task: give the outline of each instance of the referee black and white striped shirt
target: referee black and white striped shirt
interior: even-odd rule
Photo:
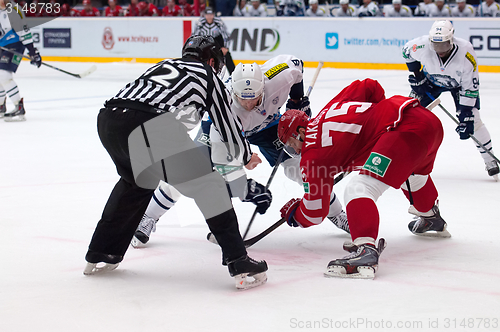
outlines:
[[[229,153],[245,165],[250,161],[252,155],[249,144],[243,136],[241,123],[237,116],[230,109],[231,98],[230,94],[211,66],[194,59],[181,58],[165,60],[152,67],[137,79],[129,83],[112,98],[104,103],[107,108],[119,107],[158,113],[169,112],[174,113],[179,121],[185,125],[188,130],[193,129],[200,121],[206,111],[219,132],[224,142],[233,143],[228,145]]]
[[[206,19],[202,16],[197,23],[192,34],[193,35],[207,35],[211,36],[215,38],[221,35],[224,41],[224,45],[220,45],[227,48],[229,36],[227,28],[221,19],[217,17],[214,18],[212,23],[208,23]]]

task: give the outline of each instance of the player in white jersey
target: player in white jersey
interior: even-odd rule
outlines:
[[[480,143],[492,152],[491,136],[480,117],[479,88],[479,81],[478,66],[475,53],[471,43],[463,39],[454,37],[454,29],[451,21],[435,21],[429,34],[409,41],[403,48],[403,55],[409,70],[414,73],[408,78],[413,91],[420,100],[424,107],[428,105],[443,92],[447,91],[451,92],[456,108],[457,117],[460,123],[456,130],[462,140],[468,139],[473,134]],[[478,150],[484,160],[489,176],[495,176],[500,172],[497,162],[478,145]]]
[[[482,1],[478,9],[478,16],[489,17],[499,17],[500,15],[500,4],[496,2],[493,0],[485,0],[487,1]]]
[[[411,17],[413,16],[410,7],[406,6],[407,5],[402,5],[402,0],[393,0],[392,5],[388,5],[384,6],[384,16],[387,17]]]
[[[424,0],[424,2],[420,2],[416,8],[415,11],[414,15],[417,16],[429,16],[430,12],[436,10],[436,6],[433,2],[433,0]]]
[[[226,80],[226,85],[232,93],[232,103],[231,108],[241,121],[245,137],[250,144],[257,145],[270,165],[274,167],[284,146],[277,137],[277,126],[281,116],[280,109],[290,97],[286,105],[286,109],[298,109],[310,116],[310,106],[308,98],[303,94],[303,64],[301,60],[291,55],[280,55],[269,60],[261,66],[254,64],[238,64],[232,76]],[[265,187],[251,179],[247,179],[241,163],[231,157],[221,140],[217,130],[211,125],[210,137],[204,136],[203,142],[210,140],[212,161],[216,168],[226,181],[232,197],[239,197],[242,201],[254,203],[261,214],[265,213],[271,202],[271,195]],[[168,184],[162,182],[153,197],[139,226],[132,244],[135,247],[140,247],[148,241],[158,219],[169,209],[174,205],[179,196]],[[332,191],[329,218],[337,227],[349,232],[346,216],[336,195]],[[303,186],[299,167],[300,159],[292,158],[283,152],[281,164],[287,177]]]
[[[249,17],[266,17],[267,15],[267,9],[264,5],[264,4],[260,3],[260,0],[252,0],[250,4],[246,4],[246,6],[241,10],[242,16]]]
[[[451,11],[451,16],[456,17],[474,17],[476,14],[474,7],[468,4],[466,4],[466,0],[457,0],[457,5],[452,8]]]
[[[363,0],[363,5],[359,6],[357,9],[355,16],[362,17],[369,17],[380,16],[380,13],[377,2],[375,2],[371,0]]]
[[[339,17],[348,17],[355,16],[356,11],[356,7],[350,4],[348,0],[339,0],[340,8],[337,8],[335,12],[332,16]]]
[[[306,10],[305,15],[305,16],[314,17],[325,17],[329,16],[325,8],[321,7],[318,6],[318,0],[310,0],[309,3],[309,8]]]
[[[433,7],[429,7],[428,17],[450,17],[451,15],[451,11],[448,5],[446,4],[445,4],[444,0],[436,0],[435,2],[435,6]]]
[[[31,32],[25,20],[24,14],[18,5],[7,0],[0,0],[0,46],[22,54],[27,47],[33,65],[41,66],[42,60],[38,50],[34,47]],[[22,59],[22,57],[6,50],[0,50],[0,118],[4,117],[4,121],[25,121],[25,113],[24,104],[17,85],[13,78],[13,73],[15,73]],[[13,112],[6,113],[6,100],[7,94],[15,106]]]

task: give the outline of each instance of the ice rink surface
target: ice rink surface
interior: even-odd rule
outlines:
[[[440,208],[452,237],[448,239],[421,238],[411,234],[406,226],[413,217],[407,213],[408,203],[400,191],[389,189],[378,201],[381,218],[379,235],[387,240],[387,247],[381,256],[375,280],[349,280],[325,278],[323,273],[329,261],[346,255],[341,246],[349,237],[326,220],[320,225],[306,229],[295,229],[284,225],[248,250],[252,258],[268,260],[268,283],[252,290],[237,291],[226,267],[222,266],[219,248],[205,240],[208,228],[194,202],[184,197],[162,218],[146,249],[129,249],[118,269],[106,275],[86,277],[82,274],[87,246],[111,190],[118,179],[114,166],[99,140],[96,131],[96,116],[103,103],[151,65],[126,63],[97,64],[98,70],[84,79],[77,79],[46,67],[38,69],[24,62],[15,76],[25,103],[27,121],[18,123],[0,122],[1,157],[0,170],[0,331],[17,332],[47,331],[56,332],[102,331],[143,332],[174,331],[388,331],[500,331],[500,199],[500,185],[487,175],[483,162],[472,141],[459,141],[453,122],[438,108],[434,110],[445,127],[445,137],[436,161],[433,178],[440,195]],[[386,96],[409,94],[406,71],[343,70],[323,68],[310,97],[314,115],[344,87],[354,80],[369,77],[378,80],[386,90]],[[500,74],[481,73],[480,77],[481,115],[492,136],[494,149],[500,155]],[[274,201],[267,213],[256,217],[250,238],[278,220],[280,207],[291,198],[302,196],[302,188],[284,177],[280,169],[271,185]],[[241,230],[245,230],[253,210],[253,205],[233,200]],[[263,163],[248,175],[265,185],[272,169]],[[90,67],[90,63],[51,63],[66,70],[79,73]],[[443,95],[443,105],[454,115],[454,106],[450,95]],[[309,86],[315,68],[306,68],[303,85]],[[335,192],[342,198],[348,177],[336,185]]]

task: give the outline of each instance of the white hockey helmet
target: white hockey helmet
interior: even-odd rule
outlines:
[[[429,33],[429,39],[434,50],[438,53],[445,53],[449,51],[453,46],[454,28],[452,24],[449,20],[444,20],[442,21],[435,21],[432,26]]]
[[[232,74],[232,88],[233,92],[238,98],[243,99],[252,99],[260,97],[263,93],[264,87],[264,76],[260,67],[256,63],[250,64],[245,64],[239,63],[236,67]]]

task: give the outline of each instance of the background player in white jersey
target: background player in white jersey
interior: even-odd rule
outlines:
[[[269,60],[261,66],[254,64],[238,64],[230,80],[231,85],[233,102],[231,108],[240,119],[247,140],[252,144],[257,145],[271,166],[275,165],[284,146],[277,137],[277,125],[281,116],[280,108],[290,96],[285,108],[301,110],[310,117],[310,107],[308,98],[303,95],[303,64],[301,60],[291,55],[280,55]],[[265,212],[271,202],[270,195],[263,186],[250,179],[247,180],[245,172],[237,160],[232,160],[224,144],[222,144],[217,131],[213,126],[210,131],[211,151],[212,160],[216,168],[223,176],[227,183],[232,197],[238,197],[243,201],[250,201],[257,205],[261,205],[261,214]],[[179,196],[162,183],[155,193],[154,198],[151,202],[139,227],[132,245],[139,246],[146,243],[159,218],[170,208],[174,205]],[[332,192],[330,212],[327,217],[338,227],[349,233],[346,216],[336,195]],[[284,153],[281,164],[287,177],[301,185],[302,181],[299,166],[300,160],[293,158]]]
[[[454,37],[454,29],[451,21],[435,21],[431,28],[429,34],[409,41],[403,48],[403,56],[409,69],[414,74],[409,76],[409,81],[414,94],[419,98],[423,106],[429,105],[432,101],[428,94],[437,99],[442,92],[449,91],[454,99],[457,117],[460,123],[456,130],[462,140],[468,139],[472,133],[488,150],[492,152],[491,136],[480,117],[479,84],[478,66],[475,53],[471,43],[463,39]],[[489,175],[494,176],[499,173],[499,167],[497,163],[491,156],[478,146],[478,150],[484,160]]]
[[[402,5],[402,0],[393,0],[391,5],[385,5],[384,8],[384,16],[387,17],[409,17],[413,16],[411,9],[411,8],[405,5]]]
[[[247,3],[245,7],[241,10],[242,16],[249,17],[266,17],[267,15],[267,8],[259,1],[261,0],[253,0],[249,3]]]
[[[493,0],[485,0],[487,1],[482,1],[478,9],[478,16],[489,17],[499,17],[500,15],[500,4]]]
[[[318,2],[318,0],[310,0],[309,3],[309,8],[306,10],[305,15],[305,16],[314,17],[325,17],[329,16],[327,12],[323,7],[319,7]]]
[[[429,16],[429,12],[437,10],[435,9],[436,5],[433,2],[433,0],[423,0],[425,1],[419,3],[415,10],[414,16]]]
[[[357,9],[355,16],[361,17],[372,16],[380,16],[380,12],[378,7],[378,3],[371,0],[363,0],[363,5],[360,5]]]
[[[476,16],[476,12],[473,6],[466,4],[466,0],[458,0],[456,1],[457,5],[452,8],[451,11],[451,16],[454,17],[472,17]]]
[[[305,8],[304,3],[302,0],[279,0],[277,5],[276,8],[276,16],[304,16],[305,12]]]
[[[341,0],[339,1],[340,7],[335,12],[334,16],[337,17],[348,17],[355,16],[356,11],[356,7],[350,4],[348,0]]]
[[[428,15],[426,16],[433,17],[450,17],[451,15],[451,11],[449,7],[445,2],[444,0],[436,0],[435,2],[435,6],[431,7],[428,8]]]
[[[0,46],[1,46],[22,54],[27,47],[31,60],[31,64],[41,67],[42,60],[38,50],[34,47],[31,32],[25,20],[24,14],[17,4],[11,3],[7,0],[0,0]],[[10,52],[4,50],[0,50],[0,118],[3,117],[5,121],[25,121],[25,113],[24,104],[17,85],[13,78],[13,73],[15,73],[21,61],[22,57]],[[6,113],[6,98],[7,94],[15,106],[13,112]]]

